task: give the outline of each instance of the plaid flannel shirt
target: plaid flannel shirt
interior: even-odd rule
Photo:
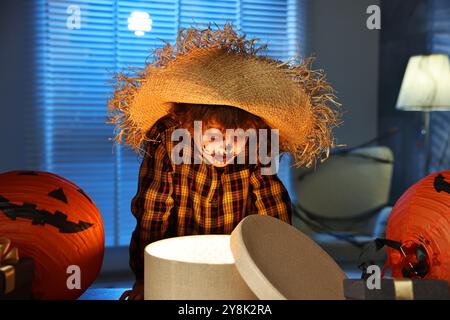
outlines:
[[[287,191],[276,175],[261,175],[259,166],[232,163],[221,169],[204,163],[173,165],[170,155],[177,141],[171,141],[171,135],[178,123],[167,116],[160,119],[149,131],[147,135],[149,141],[145,148],[145,153],[139,172],[138,190],[131,204],[132,212],[138,222],[132,235],[130,245],[130,266],[138,280],[143,279],[143,259],[145,246],[154,241],[175,236],[202,234],[230,234],[240,221],[246,216],[252,214],[271,215],[291,224],[291,202]]]

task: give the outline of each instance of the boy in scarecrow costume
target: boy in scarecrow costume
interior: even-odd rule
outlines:
[[[145,246],[154,241],[170,237],[197,234],[229,234],[245,216],[252,214],[271,215],[291,224],[291,204],[288,193],[275,173],[263,174],[259,157],[256,163],[238,163],[234,160],[240,154],[245,153],[245,160],[249,159],[248,139],[231,139],[226,135],[224,140],[205,138],[205,131],[215,130],[224,133],[226,129],[278,129],[280,151],[292,152],[295,166],[308,166],[327,155],[333,144],[332,129],[337,125],[338,117],[333,92],[321,71],[311,71],[309,59],[300,63],[285,63],[258,53],[266,46],[255,47],[255,41],[237,33],[229,23],[212,30],[211,26],[201,29],[193,27],[180,30],[176,43],[153,51],[153,62],[147,63],[146,68],[131,75],[119,72],[114,94],[109,103],[111,123],[116,125],[116,142],[123,141],[144,156],[139,173],[138,191],[130,204],[137,223],[130,242],[130,265],[136,276],[135,286],[123,294],[121,299],[143,299],[143,258]],[[203,160],[174,163],[173,152],[179,140],[173,138],[174,130],[184,128],[195,136],[194,121],[201,121],[203,133],[182,151],[182,159],[192,159],[196,151],[200,151]]]

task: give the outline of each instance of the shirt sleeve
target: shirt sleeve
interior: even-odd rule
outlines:
[[[292,225],[291,217],[292,213],[291,201],[288,192],[276,174],[270,175],[262,175],[261,172],[260,167],[256,167],[252,172],[250,178],[252,205],[252,207],[256,214],[265,215],[269,215],[280,219]]]
[[[130,266],[136,276],[136,280],[142,280],[144,272],[144,247],[150,243],[167,237],[170,225],[169,219],[173,216],[171,213],[174,202],[172,196],[173,187],[172,180],[172,168],[164,140],[164,136],[155,132],[150,132],[145,154],[139,172],[138,190],[131,203],[131,209],[137,223],[131,238],[130,247]]]

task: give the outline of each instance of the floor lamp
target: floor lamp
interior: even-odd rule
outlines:
[[[409,60],[403,79],[396,105],[396,109],[404,111],[418,111],[422,112],[423,125],[422,126],[422,133],[424,136],[424,149],[425,155],[424,172],[427,176],[430,164],[430,112],[441,111],[450,111],[450,66],[448,54],[433,54],[429,55],[412,56]]]

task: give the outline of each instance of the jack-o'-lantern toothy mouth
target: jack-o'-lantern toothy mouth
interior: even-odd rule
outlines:
[[[24,203],[20,205],[12,203],[7,199],[0,195],[0,212],[12,220],[16,220],[18,218],[31,220],[33,225],[43,225],[47,224],[52,226],[58,228],[60,233],[77,233],[90,228],[94,224],[87,222],[79,220],[78,224],[67,220],[67,215],[62,212],[56,210],[54,214],[48,211],[37,209],[36,204],[30,203]]]

